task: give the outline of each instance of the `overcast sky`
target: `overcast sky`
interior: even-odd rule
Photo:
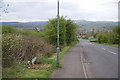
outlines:
[[[73,20],[81,20],[81,19],[93,21],[117,21],[118,19],[118,1],[120,0],[60,0],[60,15],[67,16],[67,18],[69,18]],[[3,9],[7,8],[6,7],[5,4],[9,4],[8,11],[10,13],[2,13],[2,21],[35,21],[48,20],[48,19],[56,17],[57,13],[57,0],[4,0],[5,5],[2,3],[4,7]]]

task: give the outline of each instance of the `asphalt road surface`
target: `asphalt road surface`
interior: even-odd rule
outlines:
[[[83,47],[83,51],[84,57],[86,61],[90,62],[90,64],[86,64],[86,67],[88,67],[87,69],[88,73],[88,77],[101,78],[118,78],[118,48],[104,45],[93,43],[90,42],[86,40],[82,40],[81,38],[81,46]]]
[[[62,62],[63,66],[63,68],[55,70],[53,73],[52,78],[118,78],[118,48],[104,45],[94,43],[87,41],[89,40],[84,40],[82,39],[81,38],[80,43],[79,43],[75,46],[67,53]]]

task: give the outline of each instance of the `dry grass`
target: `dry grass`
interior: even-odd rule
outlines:
[[[31,60],[32,58],[36,56],[42,57],[53,55],[51,54],[55,51],[55,47],[52,45],[46,40],[40,37],[24,35],[12,34],[5,34],[4,36],[3,34],[2,43],[3,59],[3,63],[4,63],[3,65],[11,66],[9,64],[13,65],[12,64],[11,62],[14,60],[17,61],[24,61]]]

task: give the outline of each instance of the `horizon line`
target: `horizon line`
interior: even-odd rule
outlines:
[[[88,21],[97,22],[101,22],[105,21],[106,22],[119,22],[119,20],[92,20],[80,19],[70,19],[73,21],[79,20],[84,21]],[[26,21],[16,21],[18,20],[10,21],[3,21],[1,20],[0,22],[33,22],[46,21],[50,21],[48,20],[38,20]]]

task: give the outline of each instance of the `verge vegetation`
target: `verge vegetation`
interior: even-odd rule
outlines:
[[[56,42],[57,34],[56,36],[57,30],[56,28],[57,24],[57,18],[53,18],[55,19],[50,19],[48,23],[46,25],[45,29],[41,32],[26,30],[20,30],[15,28],[11,26],[2,26],[2,55],[3,73],[3,78],[46,78],[50,77],[51,74],[54,69],[62,67],[60,63],[60,65],[56,64]],[[67,52],[68,52],[71,47],[75,45],[78,41],[76,36],[76,32],[77,26],[75,23],[70,20],[66,20],[64,17],[60,17],[60,45],[61,51],[60,56],[61,60]],[[32,62],[31,61],[34,57],[38,57],[37,58],[35,62],[35,65],[28,64],[28,61]]]
[[[115,27],[111,30],[113,31],[108,32],[104,32],[104,31],[99,32],[96,36],[97,39],[98,37],[98,43],[108,45],[114,46],[118,46],[120,43],[120,34],[119,30],[120,32],[120,27],[118,26],[116,27]]]

